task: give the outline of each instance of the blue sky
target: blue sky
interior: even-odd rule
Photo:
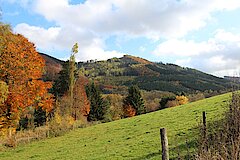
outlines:
[[[240,66],[240,21],[238,20],[240,13],[240,4],[239,0],[178,0],[100,0],[6,0],[0,0],[0,5],[2,12],[2,21],[11,24],[14,32],[22,34],[35,44],[38,51],[43,52],[60,59],[68,59],[72,46],[75,42],[79,42],[79,52],[76,60],[83,61],[90,59],[107,59],[113,57],[120,57],[125,54],[128,54],[145,58],[152,61],[161,61],[165,63],[174,63],[186,67],[190,67],[219,76],[229,75],[236,76],[239,74]]]

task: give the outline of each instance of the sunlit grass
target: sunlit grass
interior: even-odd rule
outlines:
[[[12,160],[13,159],[23,160],[28,159],[86,159],[153,159],[160,159],[160,148],[159,129],[162,127],[166,127],[169,140],[170,152],[170,157],[173,158],[177,156],[177,151],[182,154],[186,154],[186,140],[189,142],[191,147],[194,147],[194,140],[196,137],[197,126],[200,121],[202,115],[202,111],[207,111],[207,121],[216,120],[220,118],[230,98],[230,94],[221,95],[196,102],[147,114],[103,124],[99,124],[94,126],[81,129],[74,130],[63,136],[39,141],[36,141],[26,145],[22,145],[14,149],[10,149],[4,152],[0,152],[0,159]]]

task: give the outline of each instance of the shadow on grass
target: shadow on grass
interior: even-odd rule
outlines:
[[[158,156],[160,157],[161,155],[160,150],[159,152],[155,152],[145,155],[144,156],[132,159],[133,160],[142,160],[149,159],[153,157]]]
[[[198,141],[199,131],[199,127],[195,127],[188,130],[188,134],[184,135],[185,136],[180,136],[176,135],[176,141],[181,143],[177,143],[174,147],[170,149],[170,158],[171,156],[170,160],[177,160],[175,159],[182,160],[189,160],[196,159],[194,158],[197,152],[198,148]]]
[[[180,144],[175,147],[170,149],[170,158],[171,156],[170,160],[190,160],[194,159],[197,149],[197,140],[195,139],[190,141],[186,141],[186,143],[184,143]]]
[[[186,134],[181,131],[178,132],[180,133],[177,133],[175,138],[174,139],[174,144],[170,144],[175,147],[173,147],[169,148],[169,152],[170,160],[186,160],[184,159],[189,160],[194,159],[198,146],[197,142],[197,138],[199,133],[199,129],[198,127],[194,127],[194,128],[189,129],[188,134]],[[157,159],[161,159],[161,150],[154,152],[142,156],[137,158],[133,158],[133,160],[142,160],[155,158]],[[173,142],[173,141],[169,141],[169,143]]]
[[[172,160],[190,160],[194,159],[196,153],[197,141],[195,140],[191,140],[193,141],[189,141],[183,144],[177,145],[176,147],[172,148],[170,148],[169,153],[171,158],[169,159]],[[156,152],[150,153],[140,157],[132,159],[133,160],[143,160],[159,157],[160,160],[161,158],[161,151]]]

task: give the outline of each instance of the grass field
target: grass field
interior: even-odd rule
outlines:
[[[89,159],[132,159],[136,160],[145,159],[161,159],[160,151],[160,146],[159,131],[160,127],[166,127],[169,139],[170,155],[172,159],[177,156],[178,149],[182,155],[186,154],[186,139],[192,148],[194,143],[193,143],[196,136],[196,128],[201,119],[202,111],[207,111],[207,121],[216,120],[220,118],[230,98],[230,94],[222,95],[206,99],[200,101],[177,107],[158,111],[143,115],[103,124],[99,124],[94,126],[75,130],[68,133],[63,136],[39,141],[36,141],[26,145],[19,146],[15,149],[9,149],[3,152],[0,152],[0,160],[10,160],[17,159],[15,160],[38,159],[54,160],[63,159]]]

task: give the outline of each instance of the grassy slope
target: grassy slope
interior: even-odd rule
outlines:
[[[30,144],[20,146],[15,149],[4,152],[0,152],[0,159],[49,159],[47,160],[54,159],[160,159],[159,148],[160,150],[159,128],[163,127],[167,128],[170,148],[170,156],[172,157],[176,156],[176,146],[180,146],[180,150],[183,150],[183,146],[185,145],[186,137],[188,137],[188,141],[193,140],[193,133],[197,130],[192,128],[195,128],[200,120],[202,112],[206,110],[208,121],[219,118],[224,109],[224,106],[229,102],[227,101],[230,97],[230,93],[218,96],[196,102],[181,106],[167,109],[127,119],[120,120],[109,123],[101,124],[86,128],[75,130],[63,136],[34,142]]]

